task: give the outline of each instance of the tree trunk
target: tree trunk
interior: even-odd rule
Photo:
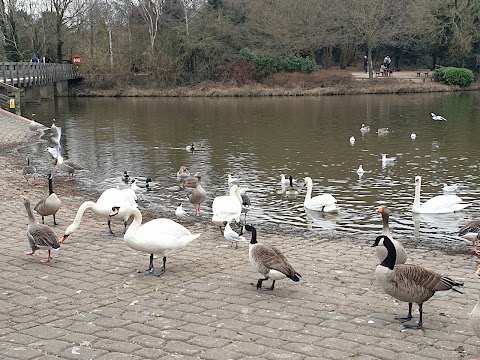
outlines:
[[[62,17],[57,13],[56,29],[57,37],[57,63],[61,64],[63,61],[63,53],[62,49],[63,45],[62,30],[62,21],[63,15]]]

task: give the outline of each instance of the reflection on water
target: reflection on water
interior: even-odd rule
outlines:
[[[462,224],[480,215],[478,203],[457,214],[412,216],[411,209],[414,193],[414,176],[422,175],[422,201],[442,193],[443,184],[458,184],[457,194],[470,202],[479,199],[479,168],[480,150],[478,144],[479,93],[463,93],[457,94],[379,95],[297,98],[211,99],[118,98],[108,99],[61,99],[24,109],[26,116],[35,111],[37,120],[49,126],[53,117],[63,130],[62,145],[65,157],[78,162],[90,170],[78,177],[77,184],[96,196],[106,188],[127,186],[121,180],[124,170],[132,176],[149,176],[153,181],[149,190],[139,194],[141,206],[160,214],[172,216],[180,202],[192,213],[194,207],[186,200],[187,192],[180,186],[176,173],[183,164],[193,173],[201,171],[203,187],[208,191],[208,199],[202,206],[202,218],[211,218],[210,207],[214,197],[228,193],[227,174],[239,178],[240,187],[248,187],[252,206],[248,216],[252,222],[272,222],[319,232],[332,230],[370,237],[381,230],[381,218],[376,210],[380,204],[391,207],[391,226],[396,237],[413,240],[451,240]],[[302,205],[307,190],[303,186],[303,178],[308,175],[314,180],[313,196],[328,192],[335,196],[339,209],[339,214],[306,213]],[[297,198],[289,198],[280,185],[280,174],[291,175],[296,179],[299,192]],[[29,151],[48,160],[44,144],[33,144]],[[449,121],[432,121],[431,112],[445,116]],[[201,143],[201,148],[192,152],[185,148],[195,141]],[[382,155],[397,157],[395,161],[382,162]],[[376,133],[379,128],[389,128],[389,134]],[[360,177],[357,173],[360,164],[365,171]],[[370,131],[360,131],[362,124],[370,127]]]

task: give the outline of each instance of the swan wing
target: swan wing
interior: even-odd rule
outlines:
[[[327,207],[335,206],[335,204],[337,200],[330,194],[323,194],[314,197],[309,200],[305,205],[308,209],[323,211],[324,208]]]
[[[463,203],[463,201],[459,196],[455,195],[440,195],[432,198],[428,200],[420,206],[420,212],[425,213],[448,213],[462,210],[463,209],[470,205],[470,204]]]

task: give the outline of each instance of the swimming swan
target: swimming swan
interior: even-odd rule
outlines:
[[[307,193],[305,198],[304,203],[305,208],[312,210],[327,212],[334,212],[339,210],[334,204],[338,201],[330,194],[324,194],[313,197],[311,197],[313,185],[312,179],[306,176],[304,180],[307,187]]]

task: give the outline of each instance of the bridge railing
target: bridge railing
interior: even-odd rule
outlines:
[[[76,65],[68,64],[44,63],[16,62],[0,62],[0,83],[7,84],[19,87],[29,87],[29,86],[45,84],[65,80],[74,79],[79,77]]]

